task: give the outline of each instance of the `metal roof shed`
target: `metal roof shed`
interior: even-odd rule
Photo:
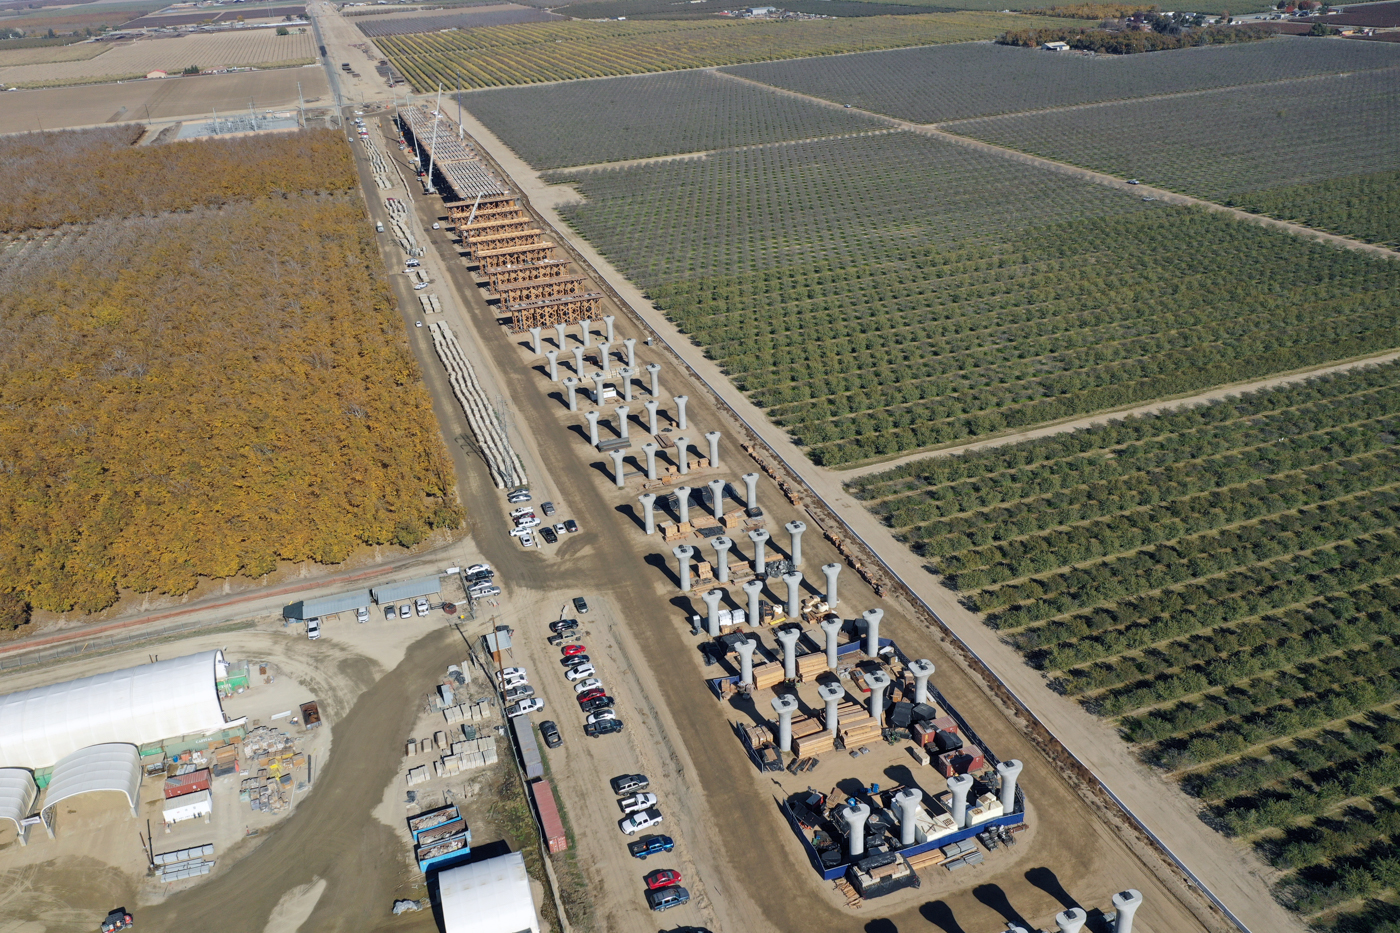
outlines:
[[[408,581],[392,583],[373,589],[372,593],[377,603],[383,604],[437,594],[441,590],[439,574]]]
[[[360,589],[304,601],[288,606],[289,611],[300,607],[299,614],[284,612],[284,617],[298,619],[317,618],[371,606],[371,595],[369,589]]]
[[[499,857],[446,870],[437,875],[445,933],[540,933],[541,928],[522,854],[517,851]]]
[[[177,736],[208,733],[227,726],[215,682],[228,671],[221,651],[209,651],[0,696],[0,767],[46,768],[82,749],[102,743],[119,742],[138,746]]]
[[[23,823],[31,813],[38,794],[38,789],[32,775],[28,770],[16,768],[0,769],[0,820],[9,820],[14,822],[18,833],[18,839],[21,845],[27,845],[28,826]]]
[[[51,838],[54,834],[54,809],[63,800],[82,794],[100,792],[120,792],[126,796],[134,818],[138,812],[142,769],[139,751],[135,745],[120,743],[110,743],[90,746],[73,752],[55,765],[46,793],[41,817]]]

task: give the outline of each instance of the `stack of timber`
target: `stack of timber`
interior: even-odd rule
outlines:
[[[925,852],[905,857],[908,864],[916,871],[926,868],[936,867],[945,861],[946,857],[940,849],[931,849]]]
[[[793,739],[793,753],[799,756],[815,756],[834,749],[835,734],[823,729]]]
[[[840,733],[843,743],[848,747],[881,738],[882,733],[882,727],[878,719],[867,717],[847,724],[842,723],[840,727]]]
[[[770,662],[762,665],[755,666],[752,671],[755,691],[770,688],[784,681],[784,672],[783,665],[779,662]]]
[[[834,883],[835,889],[847,898],[847,906],[854,909],[862,907],[863,902],[863,898],[845,878],[838,878]]]
[[[802,682],[808,682],[827,670],[827,659],[824,652],[813,652],[796,657],[797,679]]]

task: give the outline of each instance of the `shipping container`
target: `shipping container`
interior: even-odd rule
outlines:
[[[208,769],[202,769],[174,777],[167,778],[164,785],[164,798],[170,799],[204,790],[210,790],[210,773]]]
[[[529,783],[531,793],[550,852],[555,853],[565,851],[569,846],[549,780],[540,779]]]

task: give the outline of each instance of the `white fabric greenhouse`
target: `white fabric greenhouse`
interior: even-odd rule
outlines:
[[[540,922],[536,912],[530,883],[522,853],[514,852],[499,857],[446,870],[438,875],[439,892],[445,933],[540,933]]]
[[[51,766],[80,749],[105,743],[130,743],[137,746],[177,736],[208,733],[226,725],[216,686],[217,675],[227,669],[221,651],[210,651],[0,696],[0,767],[41,768]]]
[[[83,794],[101,792],[119,792],[125,795],[134,817],[138,811],[142,769],[139,751],[135,745],[121,743],[98,744],[81,749],[66,757],[54,766],[51,779],[46,789],[42,814],[44,825],[52,837],[54,830],[54,809],[63,800]]]

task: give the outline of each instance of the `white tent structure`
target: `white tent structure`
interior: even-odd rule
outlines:
[[[31,773],[25,769],[13,768],[0,769],[0,820],[14,821],[18,834],[20,845],[27,845],[28,826],[24,822],[30,815],[38,794],[38,789]]]
[[[541,929],[522,853],[514,852],[499,857],[446,870],[438,874],[439,894],[445,933],[540,933]]]
[[[140,745],[173,737],[215,731],[228,725],[220,703],[215,681],[228,670],[221,651],[210,651],[0,696],[0,767],[45,768],[88,746],[116,742]]]
[[[139,810],[139,794],[142,772],[139,749],[134,745],[119,743],[111,743],[90,746],[74,752],[55,765],[46,792],[41,817],[51,838],[54,834],[54,808],[63,800],[83,794],[101,792],[120,792],[126,796],[134,818]]]

